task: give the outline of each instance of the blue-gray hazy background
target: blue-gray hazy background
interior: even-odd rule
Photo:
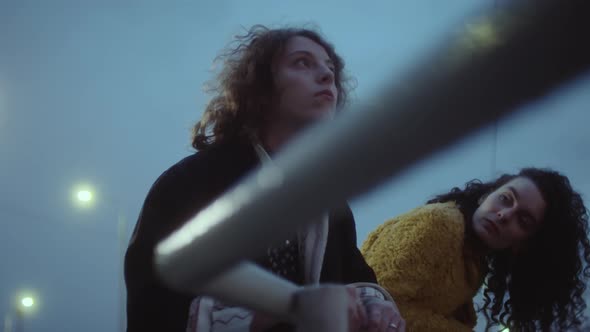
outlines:
[[[259,23],[275,26],[314,23],[335,46],[358,83],[351,109],[358,111],[376,101],[372,98],[388,77],[399,75],[450,32],[467,24],[466,17],[476,9],[503,6],[505,2],[488,0],[338,1],[245,1],[229,0],[207,1],[150,1],[0,0],[0,291],[0,312],[10,317],[17,296],[24,291],[35,295],[37,309],[25,318],[26,331],[119,331],[121,324],[122,236],[127,240],[148,189],[162,171],[192,151],[189,142],[190,127],[199,118],[208,99],[201,86],[210,79],[212,58],[243,28]],[[590,79],[586,76],[478,133],[423,162],[370,193],[352,201],[360,244],[371,230],[386,219],[424,203],[431,196],[475,178],[488,179],[503,172],[513,172],[524,166],[552,167],[568,175],[577,189],[587,196],[590,192],[589,130]],[[93,204],[84,207],[77,204],[74,196],[80,185],[94,190]],[[126,221],[121,233],[119,219]]]

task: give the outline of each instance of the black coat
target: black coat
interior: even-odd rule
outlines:
[[[176,292],[166,287],[155,275],[153,261],[153,253],[155,245],[240,180],[259,164],[258,156],[250,143],[226,143],[192,155],[182,160],[163,173],[153,185],[145,201],[125,256],[125,277],[127,289],[127,304],[128,332],[160,331],[181,332],[186,330],[189,307],[196,294]],[[376,282],[375,274],[365,262],[356,245],[356,231],[352,213],[347,204],[330,212],[328,238],[321,274],[320,281],[343,284],[362,281]]]

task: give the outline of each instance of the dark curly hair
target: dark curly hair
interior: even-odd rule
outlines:
[[[318,32],[305,28],[293,28],[271,29],[261,25],[254,25],[245,35],[237,36],[235,40],[238,46],[230,47],[217,57],[216,61],[223,61],[223,67],[214,84],[208,91],[215,94],[207,106],[201,119],[193,126],[192,145],[196,150],[203,150],[215,144],[237,137],[260,137],[265,122],[266,114],[270,111],[271,101],[276,93],[273,80],[272,65],[274,57],[282,51],[287,43],[292,37],[299,36],[308,38],[322,46],[334,64],[334,75],[335,85],[338,90],[337,106],[341,107],[346,103],[349,88],[348,84],[349,80],[344,73],[344,61],[335,51],[333,46],[324,39]]]
[[[582,296],[586,288],[585,281],[590,275],[590,245],[587,234],[588,230],[588,214],[580,194],[573,190],[567,177],[551,169],[524,168],[517,175],[504,174],[494,181],[486,183],[476,180],[468,182],[463,190],[455,187],[450,192],[437,196],[427,203],[455,201],[467,219],[466,239],[475,237],[471,228],[471,218],[478,207],[480,198],[517,177],[525,177],[533,181],[541,193],[546,204],[545,214],[541,226],[527,243],[526,250],[515,254],[508,250],[493,252],[487,255],[488,274],[484,286],[484,304],[481,310],[487,320],[487,329],[496,326],[506,326],[512,331],[548,331],[555,329],[562,331],[580,327],[584,318],[583,312],[586,306]]]

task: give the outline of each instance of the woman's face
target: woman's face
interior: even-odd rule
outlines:
[[[275,85],[278,96],[271,114],[271,120],[296,125],[306,125],[319,119],[334,116],[338,95],[335,83],[334,65],[324,48],[320,45],[308,38],[300,36],[295,36],[288,41],[283,51],[274,60],[273,66]]]
[[[517,177],[491,193],[483,200],[474,214],[472,219],[474,232],[490,249],[497,250],[511,248],[517,250],[538,228],[543,220],[546,204],[539,190],[532,180],[525,177]]]

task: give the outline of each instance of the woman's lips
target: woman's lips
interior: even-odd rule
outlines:
[[[319,97],[321,97],[326,98],[330,100],[334,100],[334,95],[332,91],[328,90],[323,90],[314,94],[314,96]]]
[[[499,234],[499,229],[497,225],[495,223],[488,219],[484,219],[484,222],[483,227],[490,233],[497,235]]]

